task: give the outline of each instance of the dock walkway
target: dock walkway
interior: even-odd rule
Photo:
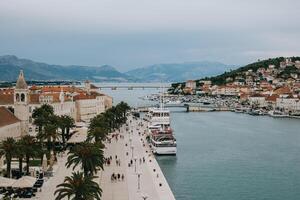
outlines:
[[[118,140],[112,139],[111,143],[106,145],[105,155],[108,157],[113,156],[113,161],[110,166],[106,166],[100,178],[100,186],[103,190],[103,200],[141,200],[145,199],[150,200],[176,200],[154,156],[150,151],[149,147],[146,143],[145,135],[141,134],[145,132],[145,125],[142,127],[138,126],[138,121],[130,118],[131,122],[129,125],[129,131],[125,131],[125,126],[121,128],[119,135],[123,136],[121,140],[120,136]],[[125,178],[124,181],[111,181],[111,177],[112,173],[117,173],[124,174]],[[121,166],[117,166],[115,162],[116,161],[115,157],[117,154],[117,159],[120,159]],[[132,164],[129,168],[128,164],[132,161]],[[142,161],[144,157],[145,162]],[[140,180],[138,177],[140,174]],[[139,179],[140,181],[140,187],[139,184]]]

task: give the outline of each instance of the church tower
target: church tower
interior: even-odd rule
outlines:
[[[14,113],[17,118],[21,120],[21,136],[28,134],[29,116],[29,92],[27,84],[24,77],[23,71],[21,70],[18,78],[14,92]]]

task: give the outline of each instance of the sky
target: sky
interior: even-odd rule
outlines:
[[[300,41],[300,0],[294,0],[0,0],[0,55],[15,55],[22,58],[26,58],[51,64],[59,64],[68,65],[72,64],[98,66],[106,64],[114,66],[121,71],[126,71],[131,69],[158,63],[172,63],[198,61],[218,61],[226,64],[243,65],[261,59],[279,56],[300,56]]]

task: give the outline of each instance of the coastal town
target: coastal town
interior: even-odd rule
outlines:
[[[231,76],[224,74],[225,83],[214,84],[213,80],[206,79],[196,80],[189,80],[183,83],[172,84],[172,87],[170,88],[166,97],[166,102],[171,104],[194,103],[202,103],[212,105],[216,108],[222,107],[225,110],[231,110],[237,112],[243,112],[255,115],[264,115],[268,114],[275,117],[300,117],[300,60],[291,61],[293,60],[290,58],[285,58],[277,65],[268,65],[264,67],[258,67],[256,71],[250,69],[242,71]],[[156,98],[150,97],[148,99],[154,99]]]
[[[112,97],[99,92],[99,88],[85,80],[83,87],[67,86],[43,86],[27,85],[23,71],[21,71],[14,87],[1,89],[0,98],[0,199],[21,199],[25,198],[45,200],[64,199],[71,197],[75,199],[136,200],[143,199],[174,200],[175,198],[154,156],[151,146],[147,141],[147,122],[130,114],[130,108],[126,103],[122,102],[114,106]],[[78,180],[81,184],[75,184]],[[71,186],[74,190],[68,190]]]

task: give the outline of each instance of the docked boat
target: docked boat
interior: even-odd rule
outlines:
[[[173,131],[169,128],[165,129],[157,130],[152,130],[150,137],[150,141],[152,148],[153,153],[157,154],[158,155],[176,155],[177,151],[177,148],[176,139],[173,134]]]
[[[164,108],[163,98],[160,98],[160,107],[156,108],[150,108],[148,113],[147,113],[145,117],[148,122],[148,126],[149,140],[153,153],[159,155],[176,155],[177,151],[177,148],[176,139],[170,126],[170,110],[166,108]]]
[[[281,111],[277,110],[272,110],[274,111],[270,111],[268,114],[272,117],[277,118],[282,118],[289,117],[289,115]]]

